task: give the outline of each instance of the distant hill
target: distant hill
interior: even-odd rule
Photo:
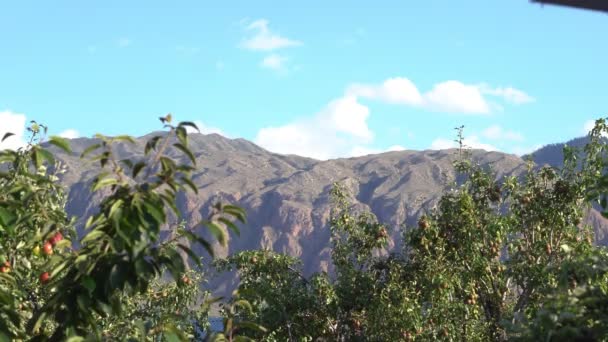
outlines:
[[[266,248],[300,257],[303,261],[305,273],[328,269],[330,265],[329,230],[327,224],[330,210],[329,193],[333,182],[340,181],[345,183],[353,195],[354,204],[359,208],[370,210],[383,222],[396,227],[404,223],[412,227],[421,213],[435,205],[450,180],[456,176],[452,166],[456,150],[397,151],[354,158],[346,158],[323,161],[291,155],[283,155],[272,153],[244,139],[229,139],[217,134],[192,134],[190,143],[198,164],[193,180],[200,190],[198,194],[180,195],[178,206],[185,214],[184,218],[192,225],[206,216],[211,205],[217,200],[222,199],[244,207],[248,215],[248,223],[239,237],[232,236],[227,250],[218,249],[220,256],[246,249]],[[83,149],[96,142],[92,139],[80,138],[71,141],[74,153],[69,156],[60,153],[60,158],[66,162],[69,172],[62,180],[69,190],[68,212],[82,219],[96,210],[100,200],[100,194],[92,195],[89,191],[91,180],[95,173],[95,166],[87,164],[78,158]],[[480,164],[493,167],[498,177],[521,174],[525,169],[525,162],[517,156],[503,153],[473,150],[473,158]],[[560,165],[561,143],[543,147],[532,154],[535,161],[542,164]],[[137,145],[120,144],[116,149],[119,158],[143,159],[143,145],[152,134],[137,139]],[[592,213],[588,219],[596,228],[598,243],[607,244],[608,225],[598,213]],[[232,288],[235,283],[234,277],[223,277],[211,285],[220,291]],[[391,234],[393,248],[399,239],[399,232],[396,228]],[[582,138],[570,142],[584,144]]]
[[[531,157],[534,162],[539,165],[543,165],[547,164],[552,166],[559,167],[563,166],[563,149],[566,144],[571,147],[582,148],[589,142],[589,138],[586,135],[585,137],[581,137],[570,140],[564,143],[556,143],[547,145],[529,154],[521,157],[524,159]]]

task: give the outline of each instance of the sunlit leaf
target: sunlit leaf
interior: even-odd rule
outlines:
[[[48,143],[52,145],[56,146],[62,150],[67,153],[71,153],[70,143],[69,143],[68,139],[62,137],[56,136],[51,136],[49,139]]]

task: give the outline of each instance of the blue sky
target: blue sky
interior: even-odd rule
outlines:
[[[604,13],[533,4],[525,0],[499,1],[475,0],[445,1],[241,1],[29,1],[0,2],[0,133],[9,130],[20,133],[25,122],[34,119],[50,126],[52,133],[70,136],[90,136],[96,133],[142,135],[160,127],[156,118],[170,112],[178,119],[200,122],[204,132],[218,132],[231,138],[244,137],[270,150],[321,158],[344,157],[404,148],[417,150],[449,147],[456,126],[464,125],[470,146],[521,154],[548,143],[559,142],[582,135],[590,120],[607,115],[608,50],[608,16]],[[17,147],[22,137],[18,136],[0,147]]]

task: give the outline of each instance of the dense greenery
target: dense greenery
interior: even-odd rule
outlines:
[[[178,218],[182,216],[175,204],[178,191],[197,191],[190,178],[195,162],[192,152],[188,149],[187,127],[195,124],[186,122],[173,126],[169,115],[161,119],[168,133],[150,138],[145,147],[145,158],[141,160],[116,160],[111,147],[115,141],[135,143],[130,137],[122,136],[111,138],[98,135],[99,142],[87,148],[81,155],[99,164],[101,171],[93,181],[91,190],[105,193],[99,212],[88,218],[77,248],[73,248],[71,242],[76,238],[73,225],[65,213],[65,195],[57,184],[58,176],[63,170],[50,152],[41,145],[47,128],[32,122],[30,129],[32,139],[27,147],[18,151],[1,151],[0,162],[7,166],[0,175],[0,260],[3,266],[0,276],[0,340],[71,340],[155,339],[158,335],[171,340],[193,338],[193,322],[206,314],[189,308],[200,301],[199,277],[188,273],[188,256],[195,265],[201,263],[189,246],[199,243],[211,253],[210,243],[197,235],[197,227],[186,227],[171,220],[171,215]],[[239,231],[231,219],[245,220],[244,211],[234,206],[217,204],[209,219],[198,224],[207,227],[220,242],[226,243],[227,228]],[[186,163],[178,163],[164,154],[170,146],[184,153]],[[58,137],[51,137],[47,142],[70,153],[69,143]],[[160,229],[169,225],[174,232],[173,239],[160,241]],[[171,278],[175,284],[165,284]],[[157,299],[159,294],[168,300]]]
[[[254,311],[242,317],[266,326],[267,333],[250,333],[253,338],[270,341],[334,340],[338,341],[449,340],[473,341],[537,340],[572,340],[599,341],[608,339],[608,282],[608,255],[603,248],[593,247],[590,227],[581,226],[581,220],[590,207],[590,201],[599,201],[605,208],[605,147],[600,138],[606,127],[603,120],[599,120],[583,155],[566,148],[564,166],[560,171],[549,167],[535,168],[530,162],[527,173],[521,178],[513,177],[497,180],[492,171],[473,164],[464,148],[455,166],[465,179],[461,184],[454,183],[443,195],[437,206],[419,219],[418,226],[404,230],[404,249],[391,254],[381,253],[386,246],[387,228],[377,222],[371,213],[355,213],[349,206],[350,194],[338,184],[334,188],[335,209],[331,220],[334,272],[303,278],[296,259],[267,251],[242,252],[218,263],[222,269],[237,269],[241,278],[240,290],[243,297],[254,304]]]
[[[191,228],[184,224],[175,202],[178,192],[198,191],[189,176],[196,162],[188,146],[187,127],[197,128],[190,122],[173,125],[169,116],[160,118],[168,132],[148,140],[142,160],[116,160],[111,148],[114,142],[134,143],[130,137],[98,137],[100,142],[86,149],[81,155],[99,164],[101,170],[91,187],[104,195],[99,212],[88,218],[80,239],[65,211],[66,198],[57,181],[65,171],[47,147],[51,145],[70,153],[68,142],[55,136],[45,140],[46,128],[33,122],[30,128],[32,139],[26,148],[0,153],[0,341],[21,340],[45,341],[114,340],[173,341],[190,339],[285,341],[426,341],[430,340],[493,341],[517,340],[608,341],[608,254],[604,248],[594,247],[591,229],[580,224],[593,202],[606,209],[608,188],[606,146],[601,137],[608,129],[604,120],[598,120],[584,151],[565,148],[563,168],[536,167],[530,162],[525,176],[499,179],[491,171],[473,163],[463,145],[455,167],[464,181],[452,182],[436,206],[419,218],[417,227],[402,227],[403,249],[387,252],[389,229],[368,212],[357,212],[351,204],[353,196],[337,182],[332,190],[333,208],[330,221],[333,265],[330,272],[303,276],[298,259],[269,251],[244,251],[213,262],[218,271],[237,270],[241,281],[236,293],[222,305],[224,332],[215,335],[203,334],[212,301],[200,285],[206,280],[200,257],[189,246],[200,244],[213,256],[210,242],[201,237],[199,226],[205,226],[220,243],[227,243],[227,228],[239,232],[233,220],[245,221],[244,211],[232,205],[217,204],[208,219]],[[165,155],[169,147],[184,153],[179,162]],[[161,228],[175,232],[169,240],[160,240]]]

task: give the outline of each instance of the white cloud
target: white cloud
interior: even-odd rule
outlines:
[[[285,64],[288,60],[288,58],[277,54],[272,54],[267,56],[262,60],[261,65],[264,68],[273,69],[271,70],[280,71],[285,70]]]
[[[118,40],[117,43],[119,47],[124,48],[130,46],[132,42],[129,38],[123,37]]]
[[[388,79],[380,84],[371,84],[355,83],[347,87],[343,96],[332,101],[314,116],[302,118],[279,126],[265,127],[259,130],[255,139],[257,144],[273,152],[285,154],[293,154],[321,159],[362,155],[387,151],[370,147],[375,135],[370,129],[367,121],[370,115],[370,109],[359,102],[359,98],[364,98],[436,111],[481,114],[487,114],[494,108],[484,98],[477,86],[451,80],[434,85],[427,93],[420,92],[414,83],[406,78],[398,77]],[[503,129],[497,126],[486,129],[482,134],[485,138],[517,141],[523,140],[521,134]],[[466,137],[464,144],[472,148],[493,151],[499,150],[496,146],[480,141],[478,134]],[[434,149],[440,149],[457,147],[456,142],[438,137],[430,146]],[[397,145],[388,149],[398,150],[404,148]],[[413,139],[413,134],[408,132],[409,139]]]
[[[431,90],[423,94],[421,93],[413,82],[406,78],[398,77],[388,79],[380,85],[358,84],[354,84],[347,88],[347,94],[373,99],[389,103],[407,105],[437,111],[482,114],[490,113],[490,107],[476,87],[471,85],[466,85],[458,81],[448,81],[436,84]]]
[[[494,145],[482,141],[478,135],[474,134],[465,137],[463,142],[466,147],[474,149],[480,149],[488,151],[503,151],[509,153],[515,154],[520,156],[531,152],[541,147],[540,145],[530,146],[514,146],[512,145],[505,148],[502,143],[507,142],[511,143],[525,141],[524,137],[520,133],[504,129],[498,125],[492,125],[481,131],[480,136],[486,139],[492,140],[498,143],[501,148],[499,148]],[[452,139],[446,139],[441,137],[434,140],[431,144],[430,149],[438,150],[443,149],[456,148],[458,147],[458,143]]]
[[[481,142],[477,136],[472,135],[464,138],[463,143],[465,147],[475,149],[480,149],[488,151],[495,151],[499,150],[495,146]],[[436,138],[431,144],[430,149],[434,150],[438,150],[454,148],[458,148],[457,142],[453,140],[442,138]]]
[[[429,109],[446,112],[454,112],[480,114],[485,114],[490,112],[490,107],[479,91],[475,86],[462,84],[462,82],[450,80],[435,85],[432,90],[424,94],[424,105]]]
[[[406,149],[406,148],[400,145],[394,145],[390,146],[387,150],[388,152],[395,151],[402,151]]]
[[[441,150],[445,149],[456,148],[457,144],[452,140],[443,138],[438,138],[434,140],[433,140],[431,144],[430,149],[435,150]]]
[[[74,139],[79,137],[80,135],[78,131],[73,129],[67,129],[59,134],[59,136],[65,138],[70,139]]]
[[[528,146],[516,146],[511,149],[510,153],[515,154],[518,156],[522,156],[528,154],[529,154],[539,149],[544,146],[541,144],[536,144],[538,145]]]
[[[523,91],[512,87],[497,87],[493,88],[486,84],[482,83],[477,86],[477,87],[482,94],[484,94],[501,97],[506,101],[511,103],[518,104],[523,104],[533,102],[536,100],[534,98]]]
[[[523,135],[517,132],[512,131],[503,129],[500,125],[492,125],[487,128],[481,132],[481,135],[488,139],[497,140],[519,141],[523,141],[524,139]]]
[[[595,126],[595,121],[597,120],[590,119],[592,120],[587,120],[584,124],[581,133],[585,135],[588,135]],[[600,136],[607,137],[608,137],[608,133],[604,132],[600,134],[602,135]]]
[[[261,128],[254,140],[257,144],[275,153],[300,155],[323,160],[338,157],[352,156],[354,151],[351,147],[369,144],[373,139],[373,134],[366,123],[369,116],[369,108],[357,102],[356,96],[346,96],[332,101],[315,116],[301,119],[281,126]]]
[[[265,51],[270,51],[282,48],[300,46],[302,42],[283,37],[278,34],[271,31],[268,26],[268,21],[264,19],[259,19],[249,24],[246,28],[246,30],[255,32],[255,33],[242,41],[241,45],[242,47],[250,50]]]
[[[198,131],[191,127],[186,127],[187,132],[190,134],[194,133],[209,134],[213,134],[213,133],[228,137],[228,135],[219,128],[209,126],[205,125],[202,121],[198,120],[193,121],[193,122],[197,127],[199,131]]]
[[[583,133],[587,135],[593,129],[595,125],[595,120],[589,120],[584,123],[584,124],[582,132]]]
[[[387,103],[411,105],[414,106],[421,105],[423,101],[422,97],[415,85],[407,78],[396,77],[398,78],[389,78],[380,85],[354,84],[348,87],[346,93],[349,95],[379,100]]]
[[[26,120],[26,116],[23,114],[15,113],[9,110],[0,112],[0,121],[2,124],[0,127],[0,140],[4,137],[6,133],[13,133],[14,135],[7,138],[7,139],[0,143],[0,150],[7,149],[15,150],[26,145],[24,138]]]
[[[328,121],[327,124],[338,132],[345,133],[364,140],[365,141],[371,141],[373,138],[373,134],[367,125],[367,120],[369,116],[369,108],[357,102],[357,97],[347,96],[330,102],[328,105],[320,114],[321,121]]]
[[[454,80],[437,83],[427,92],[422,93],[410,79],[400,77],[386,79],[382,84],[366,84],[356,83],[349,86],[345,94],[377,100],[388,103],[406,105],[434,111],[456,113],[487,114],[495,110],[503,110],[500,105],[488,102],[483,95],[485,94],[504,97],[509,102],[520,104],[534,100],[523,92],[513,88],[491,88],[485,84],[479,85],[470,85]]]

